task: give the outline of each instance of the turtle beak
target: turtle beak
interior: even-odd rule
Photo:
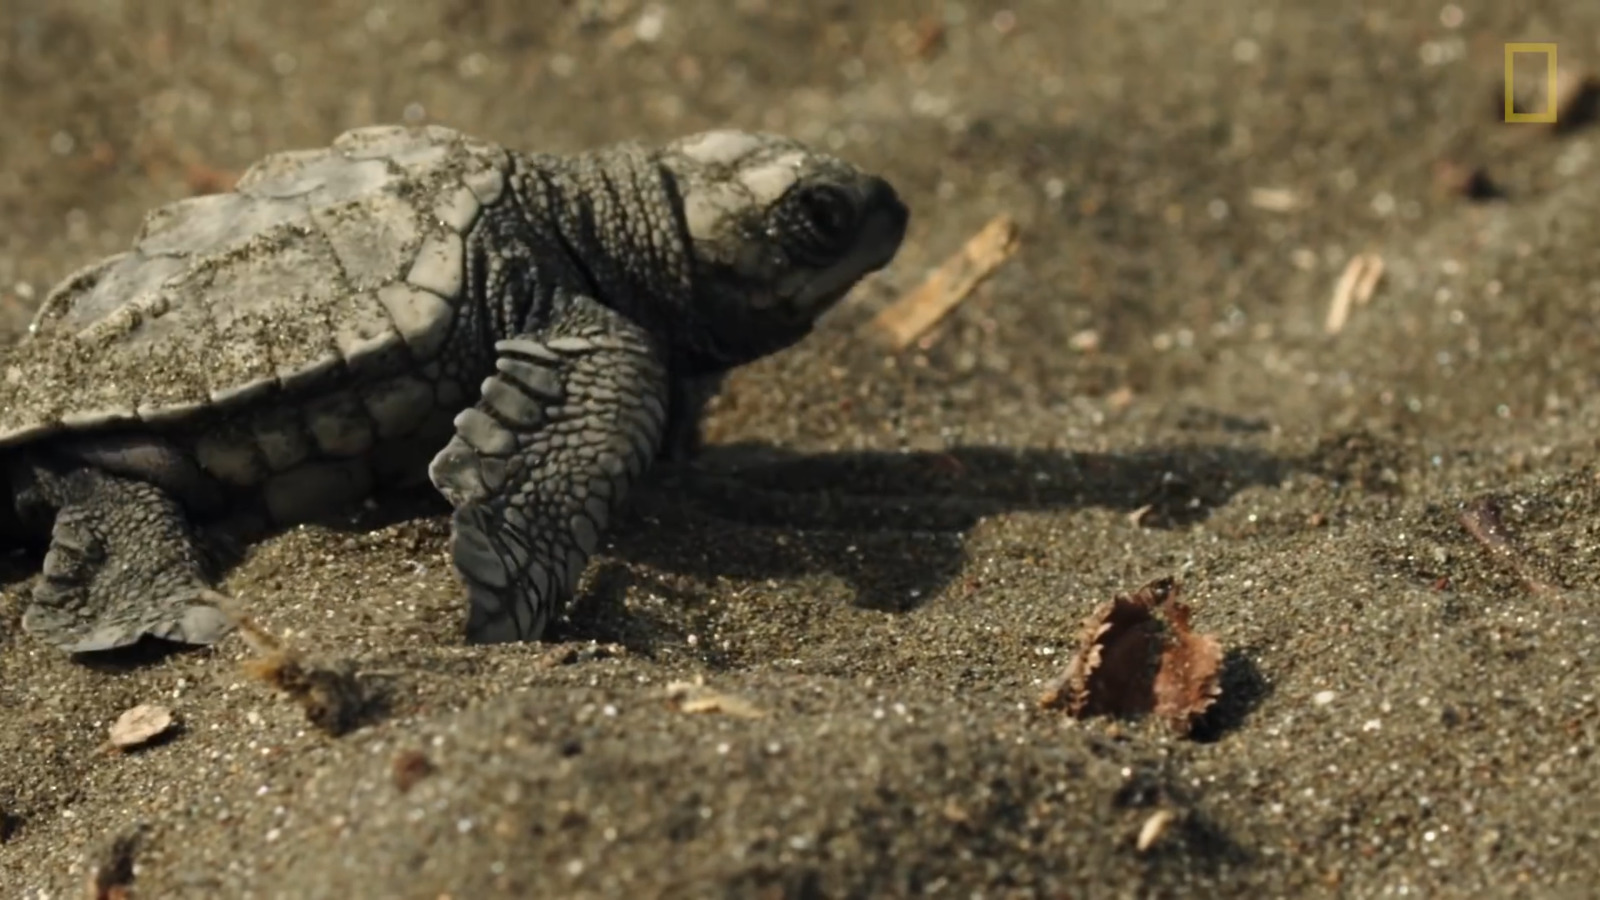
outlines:
[[[880,178],[872,178],[868,184],[863,205],[865,211],[856,242],[851,252],[819,276],[811,279],[792,295],[791,308],[796,316],[809,319],[819,317],[845,296],[863,277],[887,266],[897,253],[905,237],[909,220],[909,210],[889,184]]]
[[[887,180],[873,177],[869,185],[865,206],[868,211],[863,228],[862,244],[872,250],[867,271],[875,271],[888,265],[898,251],[908,230],[910,211]]]

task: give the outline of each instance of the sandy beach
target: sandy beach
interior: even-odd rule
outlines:
[[[643,484],[546,643],[467,647],[441,499],[398,496],[249,546],[221,584],[264,627],[309,657],[344,666],[371,699],[351,731],[333,736],[240,665],[253,653],[237,636],[208,649],[71,659],[20,628],[38,556],[0,553],[0,896],[142,898],[1592,897],[1599,893],[1600,401],[1600,127],[1589,124],[1600,70],[1600,4],[1439,0],[795,3],[760,0],[122,2],[5,0],[0,28],[0,343],[16,339],[50,286],[81,265],[126,247],[151,206],[222,189],[265,152],[322,145],[347,128],[380,122],[437,122],[522,149],[562,152],[729,125],[790,133],[886,175],[912,208],[910,235],[893,265],[861,285],[801,346],[736,372],[712,408],[699,465]],[[1085,615],[1161,577],[1179,581],[1196,629],[1221,645],[1220,695],[1188,735],[1147,718],[1075,717],[1037,702],[1074,654]],[[1000,215],[1016,224],[1016,252],[901,351],[873,339],[870,322]],[[1503,121],[1505,43],[1556,41],[1564,119],[1554,126]],[[106,749],[110,724],[139,703],[165,706],[177,723],[159,742],[128,752]]]

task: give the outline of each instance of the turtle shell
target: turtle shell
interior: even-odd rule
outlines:
[[[450,332],[464,284],[465,237],[485,209],[499,200],[512,167],[505,150],[438,126],[376,126],[345,132],[329,148],[271,154],[247,169],[231,192],[179,200],[148,213],[132,249],[80,269],[50,291],[22,342],[0,350],[0,448],[71,430],[168,425],[338,380],[388,378],[419,367],[436,357]]]

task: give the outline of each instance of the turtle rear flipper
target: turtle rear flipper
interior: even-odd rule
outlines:
[[[31,481],[27,494],[55,509],[49,549],[23,621],[25,631],[74,654],[103,651],[130,645],[147,636],[188,644],[211,644],[230,628],[226,615],[206,600],[214,596],[202,554],[179,503],[160,487],[83,466],[65,471],[35,465],[24,475]]]
[[[496,374],[483,381],[479,402],[455,417],[456,434],[428,469],[433,483],[455,506],[451,547],[454,566],[468,590],[469,614],[466,630],[469,643],[492,643],[538,639],[570,597],[610,521],[630,487],[660,450],[667,412],[667,373],[649,335],[638,325],[587,297],[574,297],[545,330],[497,342]]]

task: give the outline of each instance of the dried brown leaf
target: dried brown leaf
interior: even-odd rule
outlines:
[[[1130,595],[1117,596],[1094,611],[1080,629],[1078,650],[1061,676],[1054,680],[1039,700],[1041,707],[1060,708],[1078,719],[1094,715],[1135,716],[1154,712],[1181,734],[1188,735],[1195,721],[1220,697],[1221,643],[1213,636],[1194,633],[1190,621],[1191,609],[1177,600],[1181,588],[1170,577],[1151,582]]]
[[[1146,585],[1131,595],[1117,596],[1093,611],[1080,628],[1078,649],[1062,677],[1055,682],[1040,701],[1042,705],[1063,708],[1078,719],[1096,714],[1135,715],[1147,712],[1151,706],[1150,683],[1159,646],[1159,624],[1151,614],[1171,588],[1171,580],[1165,579]]]
[[[1158,625],[1149,607],[1135,598],[1119,598],[1114,600],[1106,620],[1091,647],[1082,688],[1077,693],[1072,712],[1081,717],[1102,714],[1117,716],[1136,716],[1149,711],[1151,664],[1159,645]]]
[[[239,611],[231,601],[218,605],[230,616],[241,635],[258,655],[242,662],[242,667],[249,677],[267,683],[301,706],[308,720],[317,728],[332,736],[339,736],[351,730],[369,709],[370,700],[356,676],[353,666],[346,661],[318,664],[309,661],[298,651]]]
[[[1163,718],[1178,734],[1187,735],[1197,720],[1217,700],[1221,690],[1220,679],[1222,652],[1220,642],[1213,636],[1194,633],[1190,624],[1191,609],[1173,596],[1166,605],[1167,641],[1153,687],[1155,713]]]

